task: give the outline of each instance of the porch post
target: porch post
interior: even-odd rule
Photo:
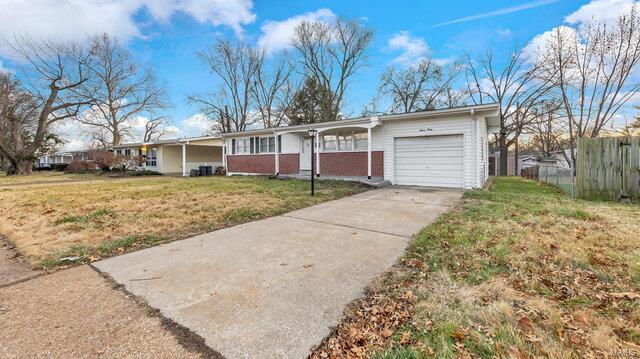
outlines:
[[[367,129],[368,150],[367,151],[368,171],[368,179],[371,179],[372,173],[372,157],[371,150],[372,146],[371,137],[371,128],[370,125]]]
[[[183,176],[187,176],[186,163],[186,144],[182,144],[182,174]]]
[[[278,133],[277,135],[274,131],[275,150],[275,172],[276,176],[279,175],[279,155],[280,151],[278,137]]]
[[[223,166],[225,169],[226,172],[227,166],[227,142],[225,139],[223,142],[223,148],[222,146],[223,154]]]
[[[316,146],[317,143],[316,154],[316,161],[315,165],[316,175],[318,177],[320,177],[320,154],[321,144],[320,146],[321,140],[320,134],[319,132],[314,136],[316,137],[316,141],[312,141],[312,146]]]

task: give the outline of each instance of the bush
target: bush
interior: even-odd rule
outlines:
[[[147,170],[137,170],[128,173],[129,176],[154,176],[163,175],[160,173],[155,171]]]
[[[51,166],[51,167],[53,171],[65,171],[69,165],[68,163],[53,163]]]
[[[65,170],[66,173],[76,173],[93,172],[95,169],[95,165],[96,164],[82,161],[72,161]]]
[[[214,173],[216,175],[226,175],[226,171],[225,167],[221,166],[217,167]]]

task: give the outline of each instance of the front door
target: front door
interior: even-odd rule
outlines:
[[[309,137],[306,137],[302,138],[302,147],[300,155],[300,170],[305,170],[310,171],[311,169],[311,138]]]

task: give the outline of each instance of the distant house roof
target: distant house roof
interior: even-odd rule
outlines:
[[[180,144],[192,141],[206,140],[215,139],[221,139],[221,135],[212,135],[210,136],[188,137],[161,140],[148,142],[124,143],[117,145],[113,146],[113,149],[119,149],[133,147],[138,147],[151,145],[174,144]]]

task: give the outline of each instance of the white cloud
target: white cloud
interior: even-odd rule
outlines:
[[[75,0],[2,0],[0,4],[0,35],[10,38],[16,33],[27,34],[35,38],[55,38],[65,40],[78,40],[89,34],[100,32],[107,32],[124,40],[137,37],[144,37],[144,33],[134,18],[135,14],[147,8],[152,18],[158,21],[169,21],[172,15],[178,12],[186,14],[202,23],[209,23],[215,26],[226,26],[231,28],[240,36],[242,32],[242,26],[253,22],[257,16],[253,13],[253,2],[249,0],[105,0],[97,1]]]
[[[574,38],[578,36],[576,29],[563,25],[552,29],[541,34],[536,35],[526,46],[523,51],[523,55],[527,58],[533,61],[533,60],[537,59],[545,53],[545,50],[550,42],[554,41],[556,37],[559,29],[562,36],[568,38]]]
[[[196,114],[192,116],[181,121],[178,125],[176,130],[179,137],[196,137],[206,135],[212,133],[212,129],[216,123],[214,120],[209,119],[206,115],[202,114]]]
[[[387,49],[391,51],[398,51],[401,53],[391,61],[406,65],[412,65],[418,63],[429,54],[429,48],[425,40],[419,37],[414,37],[407,31],[402,31],[389,38]]]
[[[602,22],[607,22],[616,21],[619,16],[624,13],[629,11],[636,2],[632,0],[594,0],[589,3],[580,7],[579,9],[565,17],[564,21],[569,24],[581,24],[592,20]]]
[[[291,48],[291,38],[297,25],[303,21],[320,21],[329,22],[334,20],[336,16],[331,10],[324,8],[311,12],[309,12],[294,16],[281,21],[265,21],[261,27],[262,34],[258,40],[258,45],[267,48],[267,52],[275,52],[286,49]]]
[[[499,9],[492,11],[463,17],[449,21],[440,23],[431,27],[439,27],[457,23],[467,22],[479,19],[488,18],[517,12],[550,4],[555,3],[561,0],[535,0],[519,5],[511,6]]]
[[[499,36],[505,38],[503,37],[508,37],[512,35],[513,33],[511,29],[505,29],[499,28],[501,29],[496,30]]]

